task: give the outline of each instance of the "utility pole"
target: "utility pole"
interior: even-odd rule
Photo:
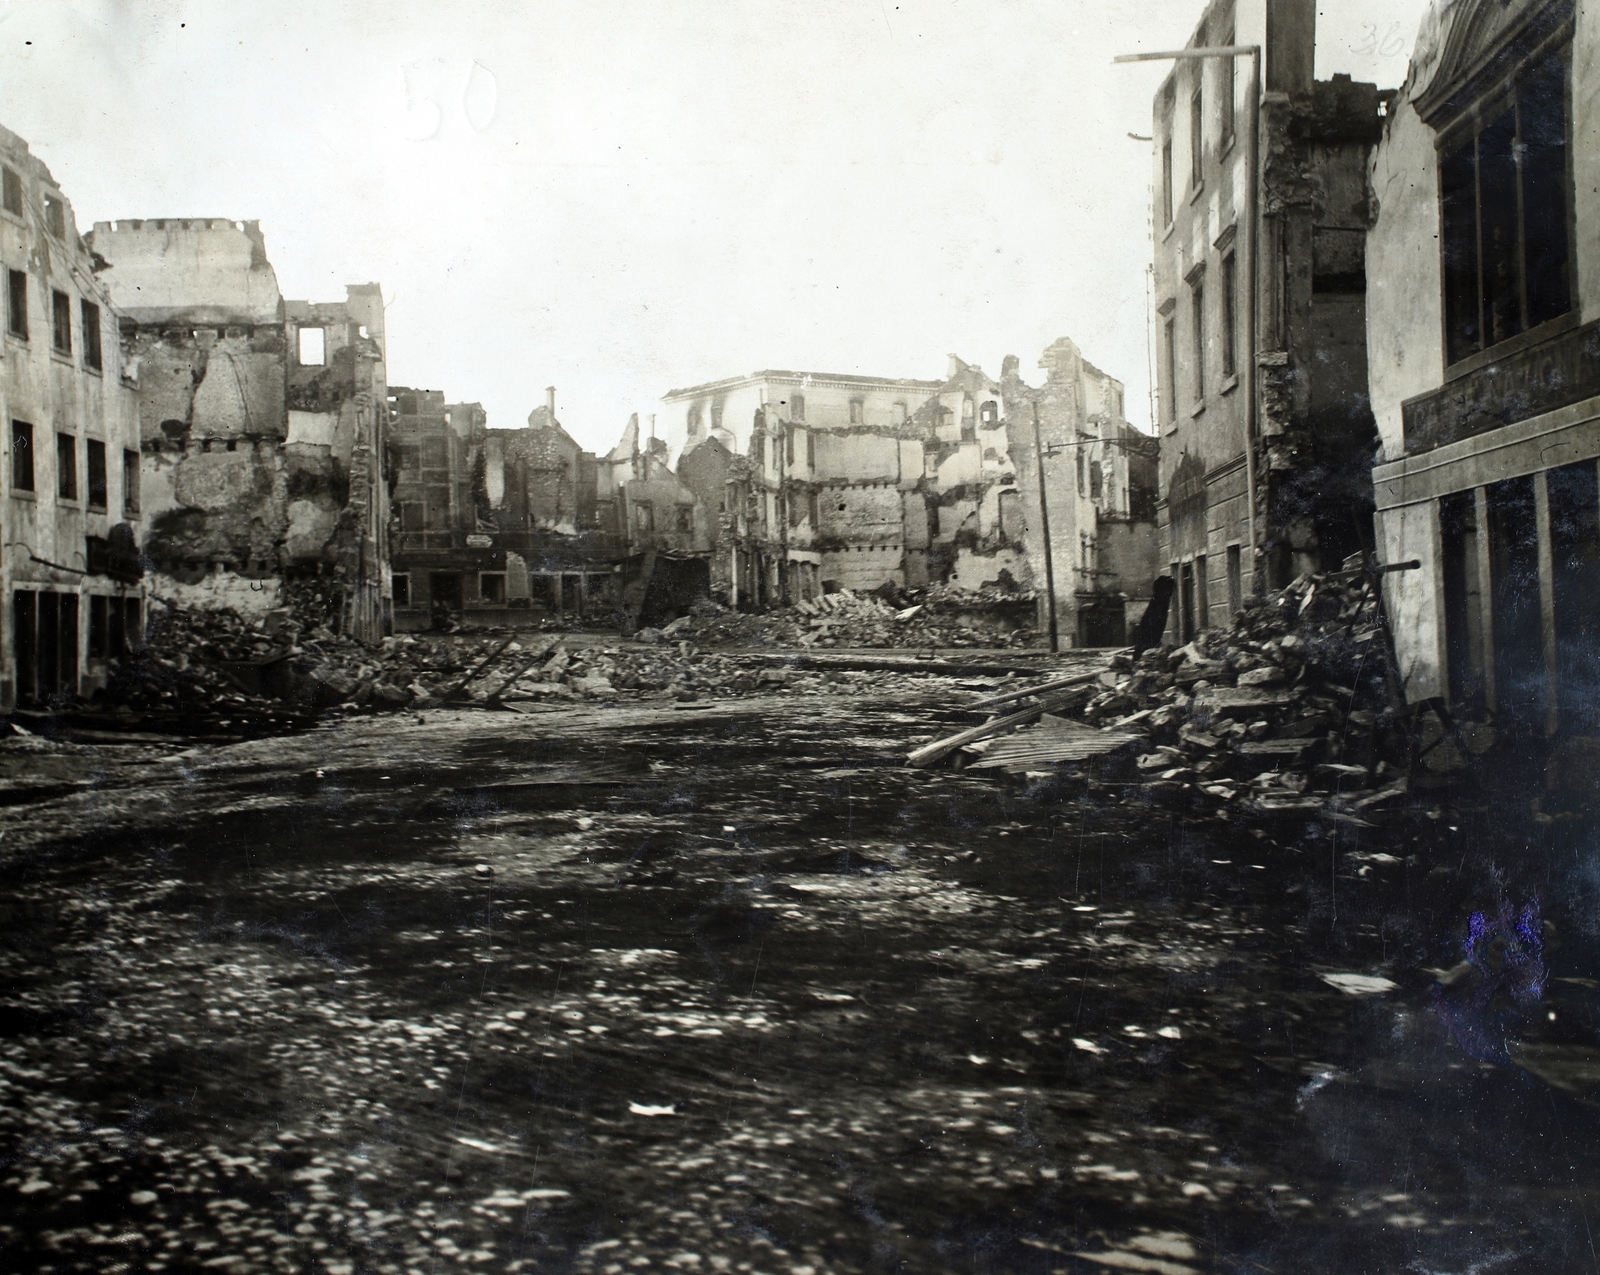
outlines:
[[[1033,429],[1039,478],[1039,489],[1049,621],[1048,625],[1050,650],[1053,654],[1059,652],[1059,641],[1056,594],[1053,567],[1053,556],[1048,512],[1047,489],[1044,465],[1044,450],[1041,442],[1038,406],[1035,399],[1031,404]]]

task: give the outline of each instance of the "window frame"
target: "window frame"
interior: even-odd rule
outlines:
[[[52,352],[70,358],[73,353],[72,330],[72,310],[70,294],[60,289],[51,289],[51,314]]]
[[[66,202],[60,192],[53,192],[46,190],[43,195],[46,229],[51,236],[64,243],[68,237],[68,228],[66,210]]]
[[[106,444],[102,439],[86,438],[85,457],[86,482],[85,499],[87,509],[98,512],[104,512],[108,509],[109,485]],[[95,461],[98,454],[98,467]]]
[[[1207,385],[1206,380],[1205,283],[1203,274],[1195,277],[1190,283],[1191,300],[1192,350],[1194,361],[1194,397],[1197,405],[1205,403]]]
[[[0,203],[0,207],[4,212],[20,219],[23,215],[25,195],[21,175],[9,165],[0,165]]]
[[[60,431],[56,431],[57,491],[58,501],[77,503],[79,499],[78,462],[78,439],[76,434]]]
[[[80,297],[80,319],[83,332],[83,360],[85,367],[95,371],[103,371],[103,339],[101,311],[99,305],[85,297]]]
[[[137,517],[140,512],[140,485],[141,461],[139,452],[133,449],[123,448],[123,509],[125,517]]]
[[[1453,380],[1578,324],[1581,310],[1577,272],[1578,234],[1576,217],[1575,146],[1573,111],[1573,31],[1569,24],[1531,47],[1435,134],[1436,211],[1438,216],[1440,329],[1444,381]],[[1567,305],[1564,312],[1529,325],[1531,306],[1528,295],[1524,150],[1519,90],[1553,62],[1559,64],[1564,128],[1562,178],[1565,199],[1563,218],[1567,246],[1564,267]],[[1515,120],[1512,148],[1517,173],[1514,199],[1516,223],[1515,269],[1520,330],[1490,344],[1492,303],[1485,280],[1484,218],[1482,193],[1481,138],[1510,111]],[[1446,159],[1457,155],[1464,146],[1472,146],[1471,233],[1474,250],[1476,321],[1476,347],[1455,357],[1450,272],[1447,255],[1452,240],[1447,226]]]
[[[33,423],[14,419],[11,424],[12,432],[12,467],[10,488],[13,493],[24,492],[34,496],[37,490],[38,469],[35,459],[37,433]],[[25,456],[26,462],[25,470],[22,462]]]
[[[1222,255],[1220,275],[1222,308],[1222,372],[1225,379],[1237,375],[1237,264],[1236,253],[1231,250]]]
[[[297,366],[306,367],[328,367],[327,330],[324,325],[314,324],[297,325],[295,340],[295,350]],[[309,363],[306,359],[305,335],[315,331],[319,337],[319,359]]]
[[[26,271],[7,269],[7,335],[27,343],[30,339],[28,295],[28,275]]]

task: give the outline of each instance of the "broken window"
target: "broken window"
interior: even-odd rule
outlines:
[[[686,425],[686,432],[688,437],[693,438],[699,436],[702,420],[700,407],[696,405],[689,410]]]
[[[635,529],[641,533],[653,533],[655,529],[653,506],[647,502],[637,502],[635,506]]]
[[[797,393],[791,396],[791,420],[799,422],[803,422],[806,418],[805,411],[806,407],[804,395]]]
[[[1103,488],[1103,470],[1100,461],[1090,461],[1089,468],[1090,496],[1093,500],[1101,499]]]
[[[1222,297],[1222,369],[1225,377],[1236,373],[1236,255],[1231,252],[1223,257],[1221,275]]]
[[[19,217],[23,214],[23,190],[20,176],[9,167],[3,167],[3,206],[5,211]]]
[[[127,515],[137,515],[140,507],[140,457],[137,451],[126,448],[123,452],[123,482],[124,510]]]
[[[1242,588],[1242,564],[1241,545],[1235,544],[1228,546],[1226,560],[1228,603],[1230,617],[1241,609],[1243,597]]]
[[[8,275],[8,331],[13,335],[23,340],[27,340],[29,335],[27,297],[27,276],[23,271],[9,270]]]
[[[795,460],[795,439],[796,431],[792,428],[786,431],[786,439],[785,462],[789,467],[793,467]]]
[[[806,457],[808,469],[814,471],[816,467],[816,458],[815,435],[812,431],[806,430]]]
[[[408,574],[400,573],[391,576],[391,588],[393,604],[398,607],[410,606],[410,579]]]
[[[13,420],[12,424],[13,440],[12,454],[13,460],[12,486],[14,490],[31,492],[35,490],[34,428],[31,423]]]
[[[693,533],[693,511],[691,506],[679,506],[676,511],[677,521],[677,531],[684,533]]]
[[[107,503],[107,493],[108,483],[106,459],[106,447],[103,441],[90,438],[87,442],[87,459],[88,503],[91,508],[105,510]]]
[[[1080,497],[1086,495],[1086,484],[1085,457],[1083,451],[1080,449],[1075,452],[1077,493]]]
[[[811,527],[815,530],[820,528],[820,502],[819,493],[814,491],[808,494],[808,519]]]
[[[86,366],[95,370],[102,370],[102,349],[100,319],[100,307],[84,298],[81,302],[81,316],[83,336],[84,362]]]
[[[73,434],[57,433],[57,445],[58,495],[62,500],[76,500],[78,495],[76,438]]]
[[[1191,287],[1195,397],[1197,401],[1204,401],[1206,387],[1205,364],[1205,323],[1204,304],[1205,292],[1203,282],[1197,280]]]
[[[1519,75],[1501,109],[1475,115],[1453,146],[1441,155],[1439,167],[1447,361],[1456,362],[1572,310],[1568,221],[1572,200],[1567,158],[1566,55],[1558,54]]]
[[[326,361],[325,340],[325,330],[320,327],[300,327],[297,334],[298,348],[298,361],[301,366],[324,366]]]
[[[49,233],[58,239],[65,239],[66,233],[65,203],[60,196],[46,193],[44,199],[46,222]]]
[[[1022,534],[1023,530],[1018,492],[1014,489],[1000,491],[998,498],[998,529],[1001,535],[1008,539],[1016,539]]]
[[[506,595],[506,576],[504,572],[479,572],[479,587],[481,600],[488,603],[504,602]]]
[[[766,440],[764,435],[758,434],[752,437],[750,448],[750,457],[758,467],[764,468],[766,461]]]
[[[421,448],[416,445],[400,445],[398,449],[399,467],[402,473],[414,475],[420,472],[421,464]]]
[[[987,400],[980,407],[980,423],[984,429],[993,429],[998,425],[999,417],[999,406],[994,400]]]
[[[59,353],[70,355],[72,348],[72,319],[70,297],[62,291],[52,291],[52,332],[53,348]]]
[[[908,414],[907,404],[903,401],[897,401],[893,404],[892,411],[892,417],[893,423],[898,425],[906,422]]]
[[[864,404],[862,400],[857,398],[850,401],[849,408],[849,420],[851,424],[859,424],[863,423]]]

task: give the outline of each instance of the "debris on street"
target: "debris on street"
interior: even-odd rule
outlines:
[[[1264,812],[1325,811],[1356,820],[1409,791],[1410,732],[1392,677],[1375,578],[1358,566],[1335,573],[1303,576],[1273,596],[1247,600],[1227,631],[1204,631],[1181,648],[1151,648],[1137,659],[1118,653],[1101,673],[1057,680],[973,705],[978,709],[1012,709],[980,726],[911,751],[908,762],[925,766],[958,751],[972,767],[1024,773],[1095,756],[1113,756],[1147,796],[1188,797]],[[1016,707],[1031,697],[1033,708]]]

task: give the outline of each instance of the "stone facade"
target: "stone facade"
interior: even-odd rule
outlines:
[[[325,304],[282,299],[258,224],[211,218],[102,221],[87,238],[120,316],[121,356],[137,389],[144,472],[145,556],[160,579],[194,584],[207,573],[225,572],[258,581],[306,575],[328,576],[342,602],[332,621],[341,630],[368,642],[378,640],[389,622],[389,499],[384,442],[387,408],[382,296],[377,284],[350,285],[344,302]]]
[[[1312,0],[1213,0],[1192,37],[1190,47],[1259,45],[1264,66],[1256,172],[1250,166],[1250,62],[1244,57],[1185,60],[1177,63],[1154,99],[1154,273],[1161,457],[1162,558],[1180,585],[1171,636],[1180,639],[1208,625],[1225,625],[1246,594],[1281,585],[1303,570],[1338,566],[1345,556],[1371,543],[1367,475],[1377,440],[1366,389],[1364,233],[1368,216],[1364,165],[1381,127],[1386,94],[1338,75],[1326,83],[1313,81],[1316,9]],[[1248,349],[1254,315],[1255,349]]]
[[[1396,649],[1408,699],[1447,701],[1458,715],[1486,718],[1514,737],[1600,735],[1600,294],[1600,18],[1590,6],[1522,0],[1456,0],[1429,13],[1369,169],[1374,215],[1367,245],[1370,389],[1384,448],[1374,476],[1380,555],[1398,569],[1385,578]]]
[[[145,585],[136,542],[144,529],[138,404],[117,341],[118,311],[98,271],[101,264],[77,232],[70,204],[49,171],[18,136],[0,127],[0,257],[6,277],[3,345],[0,349],[0,420],[7,423],[0,446],[0,488],[3,492],[4,549],[0,554],[0,710],[46,706],[59,697],[90,693],[105,682],[108,660],[139,641],[143,626]]]

